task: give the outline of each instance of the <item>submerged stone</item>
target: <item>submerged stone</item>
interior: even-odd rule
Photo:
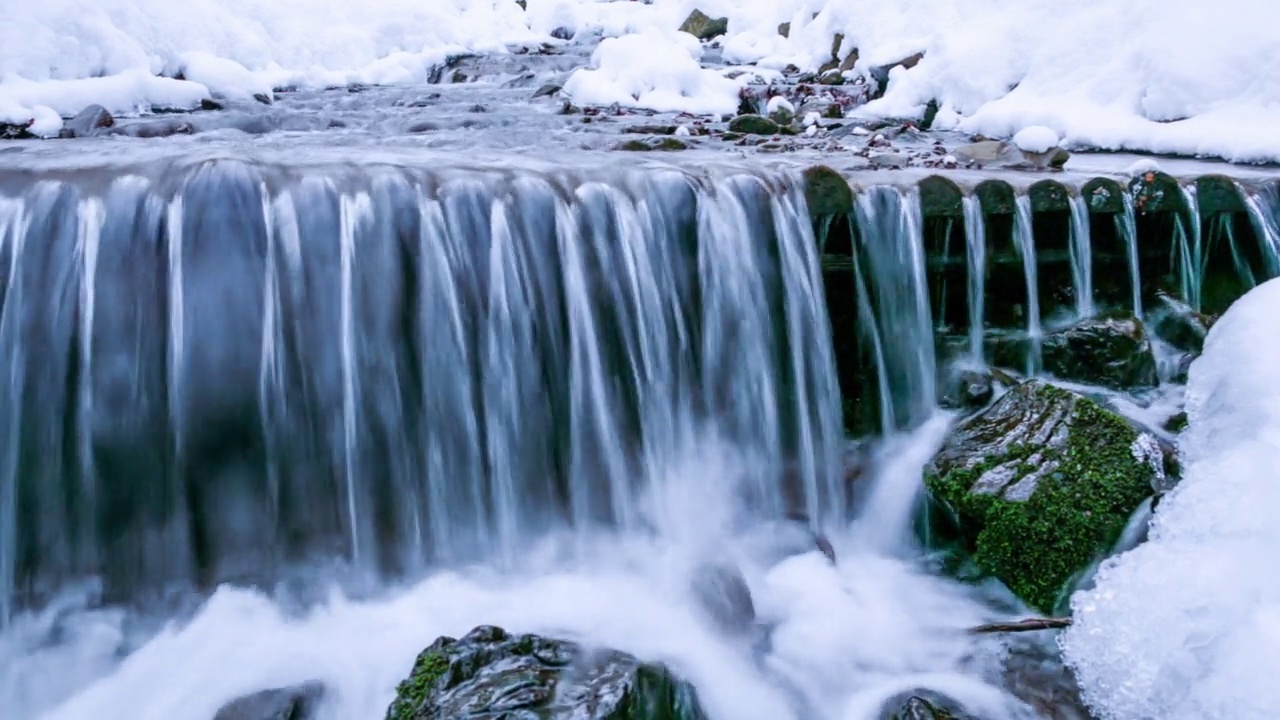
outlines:
[[[1157,364],[1152,346],[1141,321],[1131,316],[1112,316],[1086,319],[1062,330],[1046,335],[1042,343],[1044,370],[1060,378],[1119,389],[1154,386],[1158,384]]]
[[[588,649],[576,643],[528,634],[512,635],[497,627],[481,626],[459,640],[442,636],[418,656],[409,678],[400,684],[385,720],[423,720],[439,718],[498,718],[552,720],[706,720],[693,686],[675,677],[662,665],[641,662],[633,656],[618,651]]]
[[[949,373],[943,386],[943,393],[939,403],[946,409],[973,410],[986,406],[994,396],[994,377],[990,372],[965,369]]]
[[[1074,577],[1094,560],[1110,550],[1138,505],[1165,483],[1164,458],[1156,437],[1133,428],[1127,421],[1085,397],[1034,379],[1016,386],[985,411],[962,422],[925,469],[925,482],[933,498],[953,515],[978,567],[999,579],[1032,607],[1048,614],[1055,610]]]

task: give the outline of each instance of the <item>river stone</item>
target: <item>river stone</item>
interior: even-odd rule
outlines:
[[[317,681],[296,686],[267,690],[238,699],[222,707],[215,716],[213,720],[311,720],[317,716],[319,706],[325,693],[325,686]]]
[[[724,17],[713,19],[695,8],[680,27],[679,31],[688,33],[701,40],[705,41],[726,33],[728,28],[728,18]]]
[[[398,686],[397,695],[386,713],[386,720],[434,720],[438,718],[503,718],[509,720],[707,720],[692,686],[680,680],[662,665],[647,663],[620,651],[589,649],[573,642],[528,634],[512,635],[498,627],[480,626],[459,640],[442,636],[419,655],[409,677]]]
[[[803,172],[805,183],[805,199],[810,214],[816,217],[841,215],[853,212],[853,190],[841,174],[829,167],[820,165],[808,168]]]
[[[780,126],[771,119],[755,114],[744,114],[736,117],[731,120],[728,127],[729,131],[749,135],[770,135],[779,134]]]
[[[1074,576],[1112,548],[1138,504],[1165,484],[1164,459],[1158,440],[1086,397],[1033,379],[1014,387],[986,410],[960,423],[925,469],[925,483],[935,501],[953,517],[978,568],[999,579],[1030,606],[1047,614],[1055,611]]]
[[[954,148],[950,153],[960,161],[985,168],[1000,169],[1060,169],[1070,158],[1069,152],[1061,148],[1055,148],[1043,153],[1026,153],[1009,142],[993,140],[985,140]]]
[[[1059,378],[1118,389],[1156,386],[1158,382],[1157,364],[1151,343],[1141,321],[1131,316],[1112,316],[1086,319],[1062,330],[1048,334],[1042,339],[1043,368]]]

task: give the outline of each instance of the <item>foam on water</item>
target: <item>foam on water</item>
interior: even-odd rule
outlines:
[[[1280,487],[1274,465],[1280,453],[1280,374],[1275,372],[1276,340],[1280,333],[1280,281],[1272,280],[1253,290],[1231,308],[1210,332],[1204,354],[1191,368],[1187,391],[1189,427],[1179,441],[1184,463],[1184,479],[1156,508],[1149,542],[1102,564],[1093,589],[1073,597],[1075,624],[1062,638],[1063,652],[1078,674],[1087,700],[1104,720],[1240,720],[1275,717],[1280,693],[1280,576],[1269,570],[1280,542]]]
[[[380,717],[419,651],[441,634],[459,636],[477,624],[498,624],[511,630],[542,632],[623,649],[648,659],[664,661],[695,683],[712,718],[739,720],[797,718],[859,719],[876,717],[882,702],[900,692],[926,686],[949,694],[991,719],[1029,717],[1019,703],[983,679],[998,671],[999,649],[964,631],[994,616],[979,590],[932,575],[917,564],[865,549],[848,533],[832,537],[841,561],[835,568],[810,548],[778,560],[734,528],[732,480],[742,469],[726,445],[707,440],[673,472],[687,482],[658,484],[663,490],[645,503],[657,533],[598,536],[585,560],[554,539],[529,550],[518,570],[501,572],[479,568],[446,571],[372,599],[353,599],[333,589],[326,601],[304,608],[253,590],[222,586],[188,619],[171,621],[151,633],[122,611],[87,609],[71,601],[19,618],[0,640],[0,702],[16,719],[211,717],[224,702],[258,690],[321,679],[331,689],[322,712],[323,720]],[[753,592],[760,623],[774,627],[763,655],[754,655],[748,639],[718,635],[693,601],[689,582],[702,561],[737,560]],[[914,436],[902,436],[898,446],[911,455],[928,457],[940,437],[936,427],[926,427]]]

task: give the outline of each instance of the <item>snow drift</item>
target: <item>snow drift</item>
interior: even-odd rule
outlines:
[[[1097,575],[1096,588],[1073,597],[1075,626],[1062,636],[1065,655],[1077,672],[1087,700],[1104,720],[1246,720],[1276,717],[1280,693],[1280,577],[1272,569],[1280,537],[1280,482],[1275,471],[1280,454],[1280,376],[1275,365],[1280,346],[1280,280],[1272,280],[1249,293],[1227,312],[1210,332],[1204,354],[1191,368],[1186,400],[1190,425],[1180,441],[1186,470],[1181,484],[1158,504],[1148,543],[1106,562]]]

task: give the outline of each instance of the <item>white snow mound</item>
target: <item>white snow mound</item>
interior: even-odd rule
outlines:
[[[1019,131],[1013,138],[1013,142],[1020,150],[1030,153],[1044,153],[1058,146],[1059,140],[1057,133],[1053,129],[1043,126],[1032,126]]]
[[[1248,720],[1273,718],[1280,705],[1280,574],[1272,570],[1280,541],[1280,477],[1276,473],[1276,458],[1280,457],[1280,375],[1274,367],[1280,346],[1280,279],[1255,288],[1231,308],[1209,333],[1204,354],[1192,365],[1186,394],[1190,426],[1179,441],[1184,463],[1184,480],[1158,504],[1148,542],[1103,564],[1094,588],[1073,597],[1074,626],[1061,637],[1065,657],[1077,672],[1086,700],[1104,720]]]

